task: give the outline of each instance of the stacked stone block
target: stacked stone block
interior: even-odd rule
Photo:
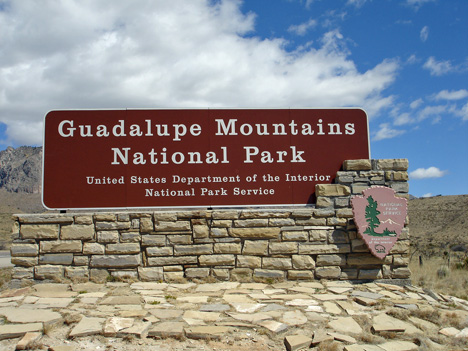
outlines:
[[[121,278],[125,277],[148,281],[171,281],[183,278],[191,279],[213,277],[219,280],[267,278],[298,280],[328,279],[349,280],[388,279],[409,279],[408,261],[409,239],[406,227],[389,255],[382,260],[371,255],[364,242],[357,235],[349,199],[372,185],[388,186],[395,190],[398,196],[408,196],[407,160],[394,160],[352,160],[344,162],[342,171],[338,172],[334,184],[316,185],[316,207],[269,209],[210,210],[67,214],[16,215],[15,238],[12,248],[13,279],[59,280],[64,279],[102,281],[110,277]]]

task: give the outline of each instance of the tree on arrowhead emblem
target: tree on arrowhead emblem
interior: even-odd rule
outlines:
[[[368,204],[365,209],[365,216],[368,226],[364,232],[366,234],[373,236],[395,236],[397,232],[389,231],[386,227],[382,233],[376,233],[375,228],[379,227],[381,222],[378,217],[381,213],[377,208],[378,204],[371,195],[367,198]]]

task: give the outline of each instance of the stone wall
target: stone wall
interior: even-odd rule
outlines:
[[[14,266],[13,279],[25,280],[60,280],[64,279],[102,281],[111,278],[133,278],[145,281],[166,281],[213,277],[219,280],[246,280],[259,278],[298,279],[310,280],[317,279],[365,280],[372,279],[407,279],[410,275],[408,267],[409,235],[407,225],[389,255],[382,260],[371,255],[364,242],[358,236],[354,223],[350,200],[352,196],[373,185],[392,187],[399,196],[408,197],[408,161],[404,159],[384,160],[352,160],[344,162],[342,171],[337,172],[335,184],[316,186],[316,207],[297,207],[285,208],[192,210],[97,213],[68,213],[64,214],[16,215],[15,238],[11,248],[12,262]]]

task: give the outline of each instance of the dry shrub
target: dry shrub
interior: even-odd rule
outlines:
[[[411,313],[407,310],[399,308],[390,308],[386,313],[391,316],[400,320],[404,321],[408,320],[408,318],[410,314]]]
[[[468,317],[464,319],[458,314],[454,312],[447,312],[449,313],[444,313],[444,314],[441,320],[442,321],[442,325],[445,325],[456,328],[460,330],[463,329],[468,326]]]
[[[317,349],[317,351],[342,351],[343,349],[343,347],[341,343],[335,341],[327,340],[320,343]]]
[[[411,310],[409,314],[412,316],[440,325],[440,321],[441,315],[439,310],[437,309],[427,308],[425,309]]]
[[[416,259],[411,260],[409,266],[412,273],[412,280],[413,284],[426,288],[428,288],[442,294],[454,296],[464,299],[468,299],[468,269],[456,269],[457,265],[448,265],[447,261],[442,257],[433,256],[429,259],[425,260],[421,267]]]
[[[12,273],[12,268],[1,268],[0,271],[0,289],[1,291],[2,287],[11,281]]]

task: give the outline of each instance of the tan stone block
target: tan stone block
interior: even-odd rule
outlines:
[[[117,231],[98,231],[97,234],[97,241],[100,243],[117,243],[119,240],[119,232]]]
[[[231,279],[234,281],[250,281],[252,280],[253,270],[249,268],[235,268],[230,271]]]
[[[150,266],[162,266],[179,265],[196,264],[198,263],[197,256],[179,256],[175,257],[148,257],[147,259],[149,267]]]
[[[374,165],[374,169],[379,170],[388,170],[403,171],[407,171],[409,166],[408,159],[380,159],[378,160],[374,160],[375,164]]]
[[[193,245],[175,245],[174,248],[174,255],[177,256],[198,255],[205,255],[212,254],[213,252],[213,245],[211,244],[201,244],[195,245],[197,244]]]
[[[334,204],[334,203],[333,199],[329,197],[319,196],[318,195],[316,202],[316,208],[333,208]]]
[[[166,247],[147,247],[146,250],[148,256],[161,256],[159,257],[166,256],[173,256],[173,247],[169,247],[165,246]]]
[[[283,231],[282,233],[282,237],[283,241],[307,241],[309,236],[309,232],[307,231],[299,231],[293,230],[295,231]]]
[[[53,280],[63,278],[64,276],[64,268],[63,266],[55,265],[40,265],[35,267],[34,268],[34,278],[37,279],[41,280],[45,279],[49,279]]]
[[[159,211],[152,213],[154,214],[154,218],[156,223],[160,221],[165,222],[173,222],[177,221],[178,217],[178,213],[174,212],[160,212]],[[193,212],[192,215],[193,217]]]
[[[406,279],[410,278],[411,274],[411,272],[409,268],[407,267],[400,267],[395,269],[394,269],[392,274],[392,278],[397,279]]]
[[[180,281],[184,279],[184,272],[164,272],[164,281],[169,281],[167,282],[176,281]]]
[[[267,257],[263,257],[262,260],[262,268],[265,269],[271,269],[278,270],[276,269],[283,270],[292,269],[292,263],[290,258],[281,258]]]
[[[343,170],[346,171],[364,171],[371,170],[372,166],[371,165],[371,160],[367,159],[360,159],[356,160],[348,160],[344,161],[343,166]]]
[[[228,233],[228,229],[226,228],[213,228],[212,226],[210,233],[210,237],[215,238],[224,238],[229,236]]]
[[[328,242],[331,244],[338,244],[349,243],[349,238],[347,232],[343,230],[334,230],[328,232]]]
[[[404,257],[401,255],[394,255],[393,258],[393,265],[396,266],[408,266],[409,264],[409,257]]]
[[[193,243],[191,235],[167,235],[167,238],[169,242],[171,245],[180,244],[191,244]]]
[[[320,242],[326,241],[329,234],[330,230],[318,229],[313,229],[315,230],[310,230],[309,233],[310,241],[313,242],[319,241]]]
[[[160,221],[156,223],[155,227],[155,231],[158,232],[164,231],[165,232],[171,232],[178,231],[176,232],[185,231],[191,231],[191,225],[190,221],[180,221],[174,222]]]
[[[166,244],[166,235],[142,235],[141,238],[141,245],[144,246],[165,246]]]
[[[22,224],[20,228],[20,234],[23,239],[58,239],[59,235],[59,224]]]
[[[348,208],[344,208],[340,209],[337,209],[336,212],[336,216],[339,217],[349,218],[353,218],[353,213],[352,209]]]
[[[40,241],[40,253],[82,253],[82,242],[78,240],[58,240],[56,241]]]
[[[138,267],[138,275],[140,280],[143,281],[158,281],[163,280],[164,276],[163,269],[162,267]]]
[[[16,266],[31,267],[33,267],[37,265],[38,263],[38,257],[11,257],[11,263]]]
[[[39,260],[39,264],[64,265],[71,265],[73,261],[73,254],[69,253],[65,254],[48,254],[40,255]]]
[[[269,249],[270,255],[285,254],[297,254],[298,252],[298,247],[296,242],[271,242],[269,245]]]
[[[230,228],[232,225],[232,220],[213,220],[211,228]]]
[[[230,236],[244,238],[249,238],[270,239],[274,239],[279,238],[280,232],[280,228],[274,227],[258,228],[232,228],[228,229]]]
[[[390,250],[390,254],[409,254],[410,242],[409,240],[398,240],[394,245],[392,249]]]
[[[106,221],[111,222],[116,221],[116,215],[111,213],[97,213],[93,215],[95,216],[94,217],[95,221]]]
[[[381,269],[361,269],[359,270],[358,279],[363,279],[363,280],[367,279],[371,279],[373,280],[378,279],[382,279],[383,277]]]
[[[217,280],[226,281],[230,279],[230,270],[228,269],[223,269],[213,268],[212,270],[212,274]]]
[[[334,217],[335,215],[335,210],[333,209],[317,209],[315,210],[314,211],[314,216],[319,218],[323,218]]]
[[[89,257],[87,256],[76,256],[76,254],[73,258],[73,265],[78,266],[88,266],[89,264]]]
[[[260,241],[252,241],[246,240],[244,243],[242,254],[245,255],[265,256],[268,255],[268,248],[269,242],[264,240]]]
[[[34,279],[34,267],[13,267],[12,274],[12,279],[19,279],[23,280],[28,279]]]
[[[268,224],[269,227],[275,227],[294,226],[295,224],[295,220],[292,218],[270,218]]]
[[[190,278],[205,278],[209,276],[210,274],[210,268],[187,268],[185,271],[185,277]]]
[[[347,224],[347,218],[346,218],[330,217],[332,218],[327,218],[327,225],[332,226],[346,226]]]
[[[288,279],[291,280],[307,280],[309,281],[314,279],[314,271],[308,270],[288,270],[287,275]]]
[[[269,223],[269,219],[267,218],[259,218],[255,219],[250,219],[234,220],[234,227],[239,228],[261,227],[268,227]]]
[[[350,253],[350,244],[336,244],[320,245],[316,245],[303,243],[299,243],[299,254],[321,254],[344,253]]]
[[[11,256],[13,257],[18,256],[22,256],[33,257],[38,255],[39,253],[39,246],[36,244],[16,243],[12,243],[10,250]]]
[[[133,254],[140,253],[141,249],[139,243],[119,243],[115,244],[107,244],[106,247],[106,254]]]
[[[356,266],[373,265],[377,265],[382,264],[385,262],[384,261],[370,254],[349,254],[347,258],[347,264],[350,266]]]
[[[118,230],[129,230],[131,226],[131,222],[108,222],[100,221],[102,222],[97,222],[95,223],[95,227],[97,231]]]
[[[208,238],[209,236],[209,227],[206,225],[194,225],[193,228],[193,235],[195,239]]]
[[[322,279],[339,279],[341,275],[341,269],[340,267],[332,266],[328,266],[326,267],[317,267],[315,270],[315,274],[317,278]]]
[[[235,264],[235,256],[230,254],[214,254],[212,255],[200,255],[199,258],[199,262],[201,266],[215,266],[230,265],[234,266]]]
[[[74,221],[75,225],[89,225],[93,224],[93,217],[90,215],[76,215],[78,216],[74,216]]]
[[[260,268],[261,266],[261,258],[256,256],[239,255],[238,257],[237,255],[237,267],[242,268]]]
[[[254,272],[254,276],[258,278],[264,278],[279,279],[283,279],[285,276],[285,271],[280,270],[260,269],[255,269]]]
[[[239,218],[244,218],[242,219],[249,218],[286,218],[290,216],[290,212],[286,210],[281,210],[279,209],[274,211],[256,210],[245,210],[241,211]]]
[[[143,233],[150,233],[154,231],[154,224],[152,218],[144,217],[145,218],[140,218],[140,232]]]
[[[323,255],[318,255],[317,258],[316,265],[319,266],[345,266],[346,264],[346,256],[342,254],[321,254]]]
[[[69,224],[73,223],[73,216],[68,214],[21,214],[17,215],[18,221],[22,224],[53,224],[51,223],[58,224]]]
[[[83,254],[86,255],[101,255],[105,254],[105,246],[98,243],[84,243],[83,246]]]
[[[352,240],[351,241],[351,251],[354,252],[369,252],[369,250],[367,246],[364,241],[364,240],[361,239],[360,238]]]
[[[314,269],[315,267],[315,262],[313,258],[311,256],[307,255],[292,255],[292,262],[293,268],[298,270],[309,269]]]
[[[76,225],[62,226],[60,232],[60,238],[63,240],[93,240],[95,235],[94,225]]]
[[[334,184],[317,184],[315,189],[316,191],[316,196],[328,196],[332,197],[337,196],[347,196],[351,194],[349,187],[344,185]]]
[[[239,217],[240,211],[225,211],[219,210],[221,211],[213,211],[212,216],[212,218],[217,220],[220,219],[224,220],[229,219],[238,219]]]
[[[214,246],[214,253],[217,254],[225,254],[223,253],[232,254],[241,254],[242,248],[242,247],[241,243],[215,243]]]
[[[300,219],[296,220],[296,225],[301,226],[325,226],[326,224],[326,218],[311,218],[307,219],[304,219],[306,220]]]
[[[81,279],[88,280],[89,276],[89,268],[87,267],[82,266],[76,267],[77,266],[73,266],[71,267],[65,267],[65,277],[72,280],[77,280]]]
[[[92,255],[90,263],[90,267],[97,268],[128,268],[137,267],[141,265],[141,253],[136,255]]]

